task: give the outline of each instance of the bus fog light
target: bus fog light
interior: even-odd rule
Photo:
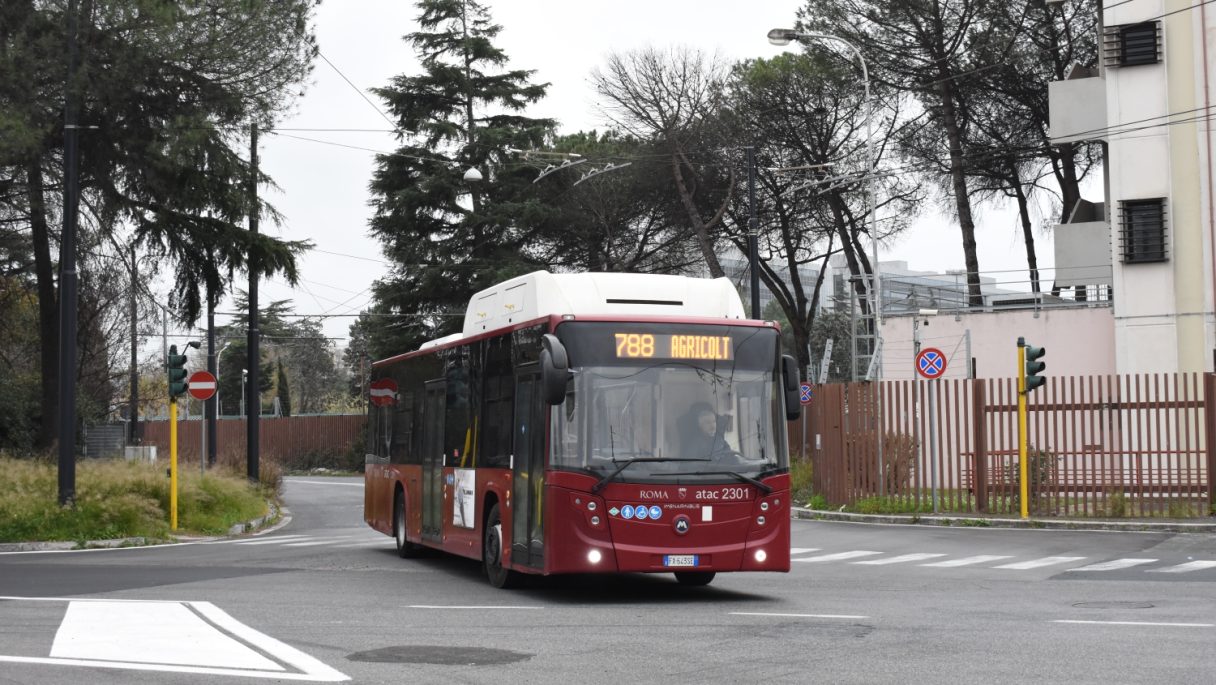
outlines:
[[[593,549],[588,553],[587,557],[589,562],[593,564],[598,564],[602,559],[602,555],[600,551]]]
[[[587,505],[587,509],[590,511],[594,511],[597,509],[597,505],[595,501],[588,501]]]
[[[767,511],[769,509],[769,505],[768,502],[762,502],[760,505],[760,509],[763,511]]]
[[[765,562],[767,558],[767,555],[765,551],[761,549],[756,551],[754,555],[756,562],[761,563]]]
[[[757,518],[757,524],[760,525],[764,525],[766,521],[765,517],[762,515]]]
[[[597,516],[592,516],[590,520],[590,521],[593,526],[597,526],[600,525],[600,518]]]

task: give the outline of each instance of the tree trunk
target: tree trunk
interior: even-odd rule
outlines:
[[[673,154],[671,160],[671,168],[677,189],[704,258],[712,278],[719,278],[725,275],[709,238],[707,226],[701,218],[686,184],[682,173],[678,154]]]
[[[1028,200],[1021,184],[1019,175],[1011,165],[1010,185],[1015,192],[1022,227],[1028,266],[1033,293],[1040,293],[1040,275],[1037,266],[1037,259],[1034,242],[1033,227],[1028,208]]]
[[[58,398],[58,349],[59,345],[58,314],[54,268],[51,260],[50,239],[40,157],[27,161],[26,170],[28,181],[27,187],[39,306],[39,334],[41,358],[41,420],[37,446],[41,449],[50,449],[57,436]]]
[[[974,306],[983,306],[983,300],[979,272],[974,220],[971,209],[967,187],[962,148],[962,136],[958,124],[953,90],[946,79],[952,75],[944,72],[938,89],[941,102],[942,121],[946,132],[950,158],[950,173],[955,202],[962,238],[969,295],[969,305]]]

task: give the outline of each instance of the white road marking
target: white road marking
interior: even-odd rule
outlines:
[[[302,541],[307,539],[311,539],[311,536],[301,535],[290,535],[286,536],[278,536],[270,539],[252,540],[241,540],[235,541],[235,544],[244,545],[260,545],[281,544],[294,541]]]
[[[1020,562],[996,566],[997,569],[1020,570],[1027,570],[1065,563],[1083,561],[1086,557],[1051,556],[1024,562]]]
[[[815,556],[815,557],[793,559],[790,561],[811,563],[843,560],[867,556],[882,554],[882,552],[872,551],[857,550],[855,551],[843,552],[839,553]]]
[[[323,663],[319,660],[276,639],[253,629],[237,621],[219,608],[208,602],[191,602],[192,606],[214,624],[233,635],[300,670],[317,676],[315,680],[336,681],[349,680],[349,677]]]
[[[279,680],[336,682],[350,680],[348,676],[288,645],[242,624],[209,602],[178,602],[158,600],[133,600],[3,597],[11,601],[69,602],[69,606],[54,640],[49,657],[36,657],[0,655],[0,662],[247,677]],[[282,664],[286,664],[300,672],[288,672]]]
[[[1149,563],[1156,562],[1158,559],[1142,558],[1124,558],[1106,562],[1099,563],[1077,568],[1067,569],[1071,572],[1102,571],[1118,570]]]
[[[931,563],[920,565],[925,567],[948,568],[952,568],[978,564],[1001,560],[1011,558],[1011,555],[976,555],[976,556]]]
[[[912,553],[883,559],[860,561],[851,562],[851,563],[861,565],[885,565],[925,560],[945,556],[945,554],[939,553]]]
[[[818,548],[791,548],[790,553],[792,555],[802,554],[821,550]]]
[[[289,542],[281,546],[284,547],[306,547],[322,545],[327,545],[342,542],[349,540],[352,536],[341,536],[332,538],[318,539],[307,541],[299,541]]]
[[[405,608],[421,609],[480,610],[540,610],[545,607],[539,606],[517,606],[495,605],[409,605]]]
[[[1216,627],[1216,624],[1204,623],[1185,623],[1151,622],[1114,621],[1079,620],[1056,620],[1052,623],[1074,624],[1111,625],[1136,626],[1171,627]]]
[[[1171,567],[1158,569],[1151,569],[1146,572],[1169,573],[1184,573],[1216,567],[1216,561],[1202,560],[1197,560]]]
[[[351,483],[349,482],[327,482],[321,481],[299,480],[288,478],[286,482],[293,485],[298,484],[321,485],[329,486],[332,485],[336,486],[357,487],[364,488],[364,482]]]
[[[862,615],[811,614],[787,613],[744,612],[729,612],[730,615],[745,616],[785,617],[812,618],[847,619],[866,619],[870,617]]]
[[[156,603],[142,604],[103,602],[70,602],[54,639],[49,656],[55,658],[136,662],[150,660],[163,664],[284,671],[280,665],[218,631],[182,603]]]

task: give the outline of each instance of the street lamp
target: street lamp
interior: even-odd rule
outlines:
[[[875,373],[878,380],[882,378],[881,352],[882,348],[882,319],[881,280],[878,262],[876,164],[873,136],[873,102],[871,97],[867,65],[858,48],[849,41],[832,35],[803,32],[791,29],[775,28],[768,32],[768,40],[772,45],[784,46],[795,40],[802,41],[833,41],[844,45],[858,59],[862,72],[862,80],[866,105],[866,143],[868,190],[870,205],[870,230],[872,261],[870,286],[874,319],[874,346],[870,369]],[[867,377],[875,375],[867,372]]]
[[[882,377],[882,318],[881,283],[878,264],[876,162],[873,137],[873,101],[871,97],[867,65],[859,49],[849,41],[833,35],[797,31],[792,29],[775,28],[767,33],[770,44],[781,46],[787,45],[792,41],[827,41],[842,44],[855,56],[861,67],[866,109],[866,146],[868,185],[870,205],[870,231],[872,256],[871,283],[872,310],[874,318],[874,345],[867,377],[880,381]],[[885,473],[883,461],[883,448],[884,436],[881,387],[881,381],[875,388],[876,450],[879,478],[879,495],[885,495]]]

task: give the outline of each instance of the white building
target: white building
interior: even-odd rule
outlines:
[[[1216,101],[1216,8],[1205,3],[1158,0],[1124,0],[1100,12],[1100,56],[1098,65],[1075,65],[1065,80],[1049,84],[1052,142],[1102,142],[1105,148],[1106,196],[1099,202],[1080,202],[1055,229],[1056,267],[1076,285],[1111,285],[1116,373],[1212,371],[1214,347],[1213,301],[1216,264],[1214,252],[1213,181],[1211,110]]]

